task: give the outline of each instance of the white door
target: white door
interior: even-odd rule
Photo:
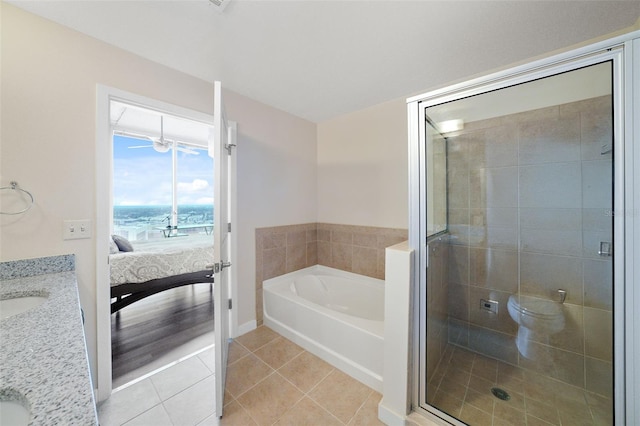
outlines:
[[[214,216],[214,292],[215,352],[216,414],[222,416],[223,408],[229,333],[230,280],[231,254],[231,240],[229,236],[229,225],[231,221],[229,216],[230,196],[229,161],[231,153],[231,147],[235,145],[235,129],[227,123],[224,112],[220,82],[215,82],[214,107],[214,121],[213,138],[210,139],[209,154],[214,160],[214,203],[215,207]]]

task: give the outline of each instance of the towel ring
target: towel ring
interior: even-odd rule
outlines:
[[[30,209],[33,205],[34,201],[34,197],[30,192],[19,187],[17,181],[11,181],[9,186],[4,187],[0,187],[0,191],[7,190],[19,191],[27,195],[30,199],[29,205],[25,208],[19,211],[15,212],[6,212],[0,211],[0,214],[5,215],[15,215],[24,213]]]

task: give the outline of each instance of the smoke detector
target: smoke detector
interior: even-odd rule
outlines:
[[[215,7],[219,13],[223,13],[222,12],[226,7],[231,0],[209,0],[212,5],[215,6]]]

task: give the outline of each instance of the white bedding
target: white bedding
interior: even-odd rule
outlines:
[[[213,263],[213,239],[210,235],[205,238],[199,238],[195,236],[184,237],[166,238],[155,241],[131,242],[134,248],[134,252],[122,252],[110,255],[110,265],[111,287],[126,283],[141,283],[153,279],[161,278],[186,273],[200,271],[206,269],[206,265]]]

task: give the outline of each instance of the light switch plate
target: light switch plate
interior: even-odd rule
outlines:
[[[91,220],[86,219],[82,220],[63,220],[63,240],[80,239],[91,238],[92,233],[91,230]]]

